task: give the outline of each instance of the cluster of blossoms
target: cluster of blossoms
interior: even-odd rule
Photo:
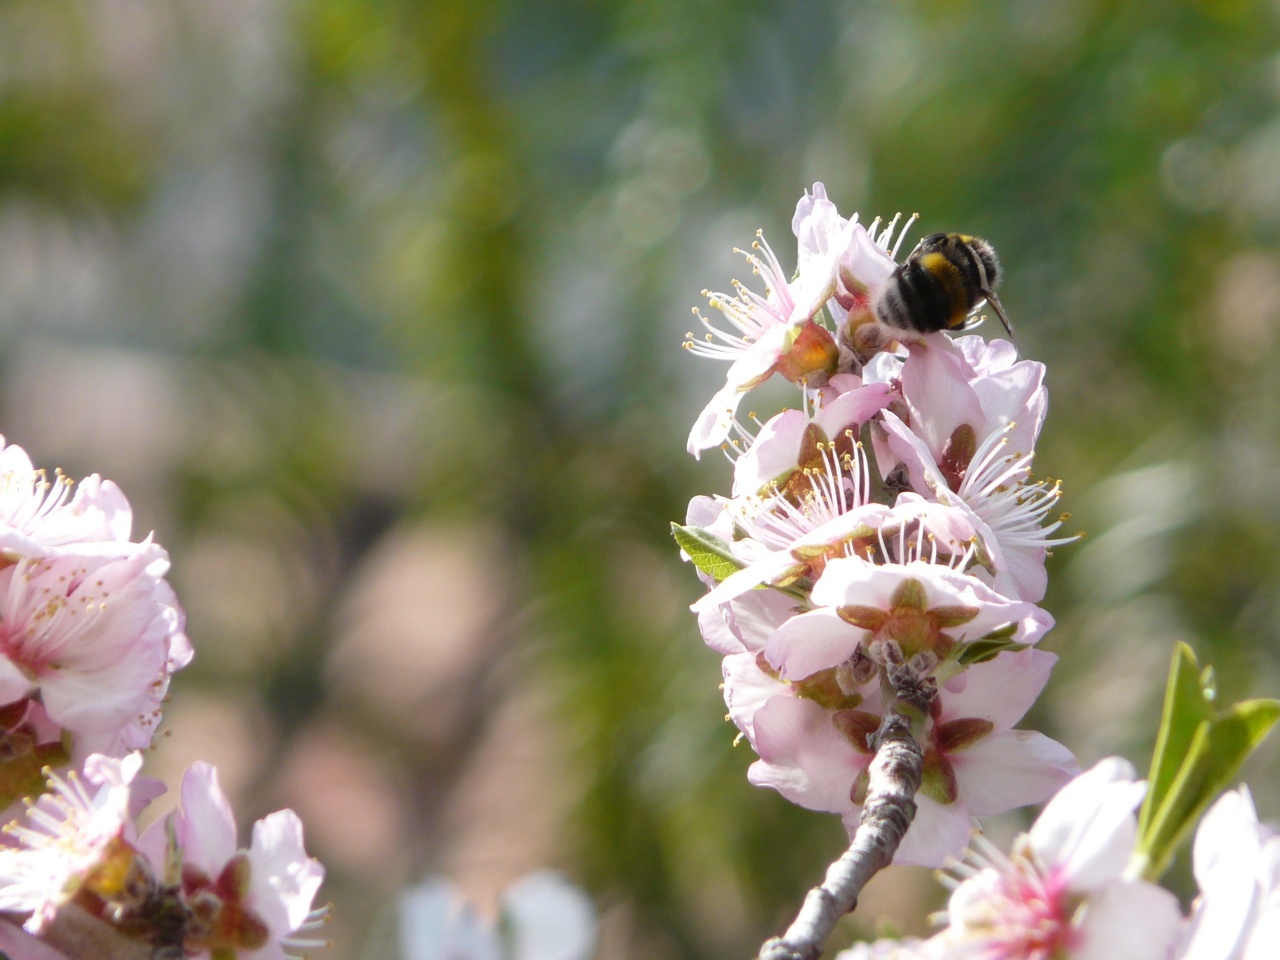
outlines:
[[[853,836],[861,815],[878,731],[888,713],[914,701],[913,730],[925,754],[915,819],[896,852],[895,861],[938,866],[968,844],[972,818],[1044,801],[1078,772],[1070,751],[1038,732],[1014,729],[1044,687],[1056,657],[1034,647],[1054,622],[1037,604],[1046,590],[1045,556],[1056,542],[1058,486],[1031,476],[1033,449],[1047,409],[1043,364],[1019,359],[1010,342],[883,329],[874,316],[875,293],[894,272],[901,233],[844,219],[818,184],[797,205],[798,272],[790,281],[762,237],[747,260],[767,284],[763,295],[738,284],[735,297],[711,293],[711,302],[738,331],[733,336],[710,324],[708,341],[686,341],[693,352],[732,361],[726,383],[699,418],[688,441],[692,453],[721,444],[734,461],[732,495],[694,498],[681,541],[711,589],[694,606],[705,641],[724,657],[725,697],[731,718],[759,755],[749,778],[811,809],[840,813]],[[739,397],[775,372],[801,386],[799,406],[762,421],[736,417]]]
[[[1057,543],[1059,486],[1031,475],[1034,447],[1047,410],[1043,364],[1020,359],[1010,342],[899,329],[877,306],[890,288],[899,300],[910,281],[895,259],[903,235],[841,217],[817,183],[795,209],[798,272],[789,280],[762,236],[746,258],[767,289],[707,296],[735,330],[728,333],[701,316],[707,339],[685,342],[694,354],[731,361],[726,382],[699,417],[688,439],[691,454],[721,445],[734,465],[730,496],[695,497],[675,537],[709,589],[694,606],[705,642],[723,656],[724,693],[730,718],[758,754],[748,779],[808,808],[841,814],[852,841],[785,935],[764,945],[764,960],[816,956],[840,912],[851,908],[866,878],[891,861],[944,867],[952,892],[940,932],[928,939],[883,940],[846,950],[841,960],[1257,960],[1280,951],[1280,839],[1259,824],[1247,789],[1227,793],[1203,816],[1192,858],[1201,894],[1186,917],[1174,896],[1154,883],[1175,843],[1280,717],[1280,701],[1252,701],[1219,711],[1188,650],[1175,656],[1164,731],[1185,739],[1156,753],[1160,787],[1138,819],[1148,789],[1125,760],[1106,760],[1082,775],[1068,749],[1037,732],[1015,729],[1046,684],[1055,657],[1035,646],[1054,623],[1038,605],[1046,591],[1045,557]],[[972,819],[1053,799],[1007,855],[972,832]],[[766,420],[736,415],[744,394],[776,373],[801,387],[799,404]],[[956,264],[933,262],[908,268],[945,277]],[[951,293],[944,278],[929,294]],[[909,289],[919,310],[927,295]]]
[[[57,960],[62,957],[206,957],[281,960],[291,947],[319,945],[304,935],[325,913],[310,910],[324,869],[304,854],[301,823],[292,811],[281,811],[257,822],[249,848],[237,847],[235,819],[211,766],[196,763],[183,776],[180,807],[139,835],[134,820],[165,787],[138,772],[159,723],[171,675],[191,659],[182,610],[166,580],[168,554],[150,538],[132,541],[130,507],[117,486],[94,475],[78,484],[35,468],[21,447],[0,444],[0,739],[0,799],[5,824],[0,852],[0,951],[14,960]]]

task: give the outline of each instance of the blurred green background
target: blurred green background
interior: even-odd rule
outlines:
[[[791,267],[790,213],[804,188],[821,179],[844,213],[921,212],[918,233],[959,229],[991,238],[1008,272],[1002,295],[1026,355],[1048,363],[1051,406],[1037,467],[1065,482],[1064,504],[1089,537],[1053,558],[1047,607],[1060,622],[1045,644],[1064,657],[1031,721],[1092,761],[1119,751],[1145,766],[1172,641],[1185,639],[1218,668],[1224,699],[1280,693],[1280,389],[1280,3],[1065,0],[762,3],[751,0],[450,0],[8,0],[0,5],[0,429],[44,465],[114,477],[171,554],[197,658],[173,683],[166,738],[149,763],[169,778],[195,757],[215,760],[245,822],[286,804],[304,816],[310,849],[328,865],[335,960],[393,957],[393,891],[427,873],[446,873],[484,904],[526,869],[561,866],[601,905],[605,958],[743,958],[784,922],[844,843],[839,824],[746,784],[749,747],[730,748],[715,656],[702,647],[687,607],[701,589],[668,537],[691,494],[727,489],[728,465],[684,454],[685,433],[724,372],[678,349],[702,287],[726,289],[757,226]],[[919,932],[942,894],[926,870],[878,877],[838,942],[885,927]],[[1269,744],[1246,770],[1263,816],[1280,816],[1280,750]]]

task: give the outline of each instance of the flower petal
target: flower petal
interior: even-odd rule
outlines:
[[[1177,898],[1171,893],[1156,885],[1143,881],[1124,881],[1116,880],[1090,898],[1078,929],[1080,942],[1071,952],[1072,960],[1167,960],[1180,934],[1182,916]]]
[[[959,787],[959,795],[972,814],[979,817],[998,814],[1019,807],[1042,802],[1078,774],[1076,760],[1067,748],[1039,732],[1011,730],[989,736],[949,756]]]
[[[810,809],[844,813],[853,808],[850,792],[857,777],[866,767],[870,758],[854,750],[832,723],[830,713],[816,703],[787,696],[775,696],[767,701],[755,714],[756,747],[761,759],[749,769],[748,778],[753,784],[772,787],[793,802]]]
[[[1049,803],[1029,832],[1031,844],[1043,862],[1063,864],[1072,890],[1088,891],[1099,887],[1122,874],[1132,851],[1137,829],[1134,813],[1146,792],[1146,782],[1136,782],[1133,766],[1121,758],[1107,758],[1068,783]]]

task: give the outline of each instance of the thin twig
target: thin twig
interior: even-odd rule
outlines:
[[[810,890],[797,917],[783,936],[766,941],[759,954],[759,960],[816,960],[839,919],[855,908],[859,894],[873,875],[890,863],[916,812],[915,796],[922,780],[923,752],[911,731],[908,719],[897,712],[888,712],[876,736],[876,751],[869,768],[869,785],[859,825],[846,852],[828,868],[823,884]]]

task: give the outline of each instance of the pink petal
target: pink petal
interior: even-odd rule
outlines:
[[[1012,422],[1018,425],[1008,434],[1010,452],[1024,453],[1032,450],[1047,412],[1047,392],[1043,386],[1045,366],[1035,361],[1020,361],[1009,368],[972,381],[972,389],[977,396],[983,412],[981,421],[971,421],[981,437],[986,436]]]
[[[793,802],[810,809],[841,813],[853,809],[850,794],[855,780],[868,763],[869,757],[856,751],[833,725],[830,713],[812,701],[776,695],[767,701],[755,714],[756,747],[761,759],[749,769],[748,778],[753,784],[772,787]]]
[[[308,858],[303,843],[303,829],[301,821],[293,810],[278,811],[255,823],[249,853],[251,864],[250,882],[253,908],[267,923],[276,937],[282,937],[295,930],[305,921],[324,876],[324,869],[318,861]]]
[[[1256,812],[1246,788],[1227,792],[1212,805],[1202,818],[1196,832],[1193,848],[1193,870],[1201,893],[1178,960],[1227,960],[1234,957],[1250,926],[1259,895],[1258,880],[1263,858]]]
[[[1274,960],[1276,947],[1280,942],[1280,909],[1273,905],[1267,912],[1260,916],[1254,925],[1240,960]],[[22,960],[16,956],[14,960]]]
[[[743,653],[726,657],[723,662],[724,696],[730,717],[738,728],[746,734],[753,747],[758,750],[754,732],[754,718],[759,709],[770,699],[777,696],[790,697],[788,685],[768,675],[757,666],[755,653]]]
[[[949,756],[959,787],[959,796],[972,814],[979,817],[998,814],[1017,807],[1043,802],[1071,780],[1079,772],[1076,762],[1069,749],[1036,731],[1011,730],[993,734]]]
[[[1048,804],[1029,832],[1031,844],[1043,862],[1063,865],[1072,890],[1085,891],[1098,888],[1121,874],[1127,865],[1137,832],[1135,811],[1146,791],[1146,782],[1135,782],[1133,766],[1121,758],[1107,758],[1068,783]]]
[[[1142,881],[1115,881],[1090,898],[1079,926],[1080,942],[1072,951],[1072,960],[1167,960],[1178,938],[1182,922],[1181,910],[1177,898],[1171,893],[1153,884]]]
[[[687,441],[687,451],[699,460],[702,451],[718,446],[727,440],[733,419],[744,393],[731,383],[726,383],[711,399],[696,419]]]
[[[822,670],[837,666],[852,656],[862,638],[868,632],[843,621],[833,609],[823,608],[793,617],[776,630],[765,644],[764,651],[767,660],[787,680],[800,680]]]
[[[25,673],[5,656],[0,655],[0,703],[5,704],[13,703],[25,697],[32,688],[32,683]]]
[[[735,463],[732,492],[735,497],[754,494],[769,484],[796,469],[804,433],[810,420],[802,410],[789,409],[771,418],[758,432],[754,441]]]
[[[844,393],[824,404],[814,420],[829,438],[834,440],[840,432],[853,425],[864,423],[873,415],[886,407],[894,395],[888,384],[869,384]]]
[[[180,790],[181,806],[176,815],[175,829],[178,843],[183,848],[185,860],[197,866],[215,878],[237,849],[237,832],[234,814],[226,797],[221,789],[216,768],[206,762],[195,762],[183,774]]]
[[[729,602],[764,584],[777,579],[797,567],[797,562],[787,550],[770,554],[745,566],[724,579],[710,592],[690,606],[693,611],[700,612],[704,609]]]
[[[797,614],[797,599],[776,590],[753,590],[737,598],[725,606],[725,620],[731,633],[740,640],[744,649],[758,652],[763,649],[769,637],[783,624]]]
[[[880,422],[885,432],[885,441],[890,457],[877,448],[877,458],[883,475],[887,475],[893,467],[896,460],[906,466],[912,486],[917,491],[932,491],[934,496],[950,488],[938,468],[935,454],[929,448],[923,439],[915,433],[890,410],[884,410]]]
[[[1007,731],[1024,716],[1044,689],[1057,656],[1037,649],[1028,649],[1023,651],[1002,653],[993,660],[971,666],[964,673],[966,680],[962,693],[943,692],[941,706],[943,721],[971,717],[986,719],[993,723],[995,732]]]
[[[920,343],[912,344],[901,374],[903,397],[907,406],[913,431],[922,438],[935,460],[940,458],[955,429],[967,423],[980,432],[985,420],[979,399],[972,385],[959,352],[947,337],[936,337]]]

